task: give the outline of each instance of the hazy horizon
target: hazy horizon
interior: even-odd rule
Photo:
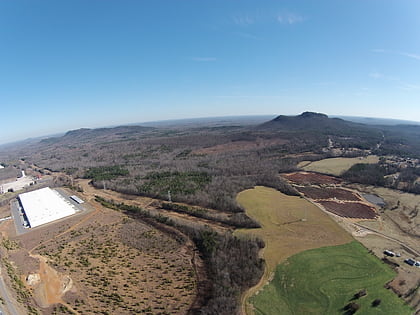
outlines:
[[[110,128],[121,126],[131,126],[135,125],[144,126],[154,126],[161,127],[187,124],[192,123],[196,124],[200,121],[217,122],[222,122],[220,120],[233,119],[238,123],[239,121],[254,118],[259,118],[263,122],[268,121],[262,119],[263,117],[269,119],[274,118],[283,114],[268,114],[266,115],[247,115],[225,116],[197,117],[173,119],[159,120],[136,122],[123,124],[90,126],[82,126],[78,128],[62,130],[58,130],[57,132],[46,134],[41,134],[29,137],[17,139],[13,141],[5,142],[0,142],[0,146],[21,142],[22,141],[59,136],[63,135],[67,132],[72,130],[83,129]],[[420,125],[420,121],[404,120],[389,118],[366,117],[362,116],[353,116],[329,115],[326,113],[321,113],[327,115],[331,118],[339,118],[351,121],[369,124],[374,124],[395,125],[399,124],[414,125]],[[294,116],[302,113],[298,113],[294,115],[286,115],[289,116]]]

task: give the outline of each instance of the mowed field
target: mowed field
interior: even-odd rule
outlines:
[[[308,163],[308,161],[303,161],[298,164],[298,168],[299,167],[306,171],[318,172],[338,176],[349,169],[352,166],[359,163],[374,164],[379,162],[379,156],[372,155],[365,158],[361,158],[357,157],[355,158],[330,158]]]
[[[266,245],[263,251],[263,256],[266,262],[267,268],[263,278],[260,284],[250,290],[245,298],[253,295],[261,286],[267,282],[279,263],[283,262],[287,258],[295,254],[306,250],[325,246],[342,244],[350,242],[354,239],[326,214],[317,207],[301,197],[291,196],[286,195],[272,188],[262,187],[259,186],[252,189],[246,190],[238,194],[237,199],[240,204],[246,209],[246,213],[261,224],[262,228],[249,230],[245,229],[238,230],[234,233],[258,236],[264,240]],[[306,221],[301,220],[306,217]],[[251,313],[248,308],[247,313]]]
[[[412,314],[413,310],[407,306],[392,292],[384,288],[384,284],[394,278],[395,274],[392,270],[364,248],[360,243],[355,241],[344,245],[326,247],[310,250],[294,255],[278,266],[273,280],[256,296],[251,299],[257,315],[280,314],[347,314],[343,308],[350,302],[354,302],[360,305],[359,314],[393,314],[405,315]],[[355,294],[364,288],[368,295],[353,300]],[[381,299],[381,304],[374,308],[371,303],[376,299]]]

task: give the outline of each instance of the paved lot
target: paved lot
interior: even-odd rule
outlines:
[[[17,191],[22,189],[25,187],[29,186],[34,183],[34,179],[32,177],[26,176],[28,177],[23,177],[19,178],[14,181],[9,182],[2,185],[2,188],[3,192],[7,192],[10,189],[14,190],[12,191]]]
[[[24,217],[23,213],[19,209],[19,203],[16,198],[10,202],[11,213],[16,229],[17,236],[28,232],[32,230],[31,228],[25,228],[24,223]],[[55,190],[66,200],[70,202],[76,209],[76,215],[84,211],[89,211],[87,203],[79,204],[70,198],[71,194],[67,193],[66,189],[57,188],[53,190]],[[46,224],[54,223],[54,221]],[[66,218],[64,218],[60,220],[65,220]],[[71,216],[67,218],[69,218],[73,216]]]
[[[89,210],[87,209],[86,208],[87,204],[86,203],[80,204],[69,197],[72,195],[74,195],[74,192],[73,194],[69,194],[65,189],[61,188],[56,188],[53,190],[56,190],[64,199],[68,201],[75,207],[77,212]],[[81,198],[82,200],[84,199],[82,198]]]
[[[16,229],[17,235],[20,235],[29,231],[29,229],[24,227],[23,215],[22,213],[19,209],[19,204],[17,200],[15,199],[13,200],[12,200],[10,204],[11,208],[11,213]]]

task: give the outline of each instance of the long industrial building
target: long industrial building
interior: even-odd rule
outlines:
[[[76,213],[76,208],[56,191],[47,187],[35,191],[24,193],[19,195],[19,200],[31,228],[32,228],[57,220],[71,215]]]

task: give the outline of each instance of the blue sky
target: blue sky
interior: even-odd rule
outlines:
[[[334,115],[369,116],[420,121],[420,1],[398,0],[305,1],[173,0],[162,1],[88,0],[36,1],[0,0],[0,143],[85,127],[94,127],[157,120],[229,115],[296,114],[308,110]]]

